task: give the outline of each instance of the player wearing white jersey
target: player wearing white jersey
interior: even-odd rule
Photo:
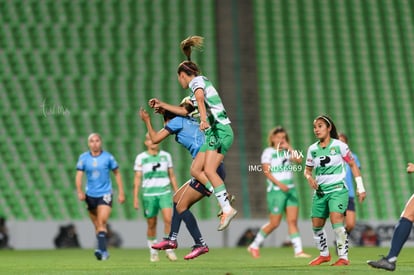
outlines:
[[[156,232],[157,216],[160,209],[162,214],[164,223],[164,233],[166,237],[170,231],[173,204],[171,186],[174,192],[178,190],[175,175],[173,169],[173,165],[171,155],[167,152],[158,149],[158,145],[153,143],[147,133],[145,141],[147,151],[140,153],[136,158],[134,167],[135,173],[133,197],[134,195],[134,208],[138,209],[140,204],[139,201],[139,194],[142,199],[142,203],[144,216],[147,220],[147,240],[150,251],[150,261],[159,261],[158,251],[150,247],[157,242],[156,237]],[[166,250],[167,256],[170,260],[177,260],[176,256],[173,250]]]
[[[320,256],[311,261],[309,265],[319,265],[325,262],[329,262],[331,258],[327,244],[327,238],[324,226],[327,218],[329,217],[335,234],[338,255],[339,259],[331,265],[338,266],[349,265],[348,252],[348,236],[344,226],[344,214],[347,208],[348,202],[348,191],[344,182],[345,176],[345,162],[349,164],[357,184],[357,194],[361,203],[365,198],[366,194],[359,169],[352,157],[351,152],[346,144],[338,140],[338,135],[333,121],[328,116],[318,116],[313,122],[314,132],[319,141],[311,145],[308,150],[306,160],[305,176],[311,188],[315,190],[313,197],[311,214],[314,239],[320,252]],[[311,174],[314,170],[315,178]]]
[[[269,222],[262,226],[255,238],[253,242],[249,245],[248,250],[254,259],[259,257],[259,249],[267,236],[275,230],[279,226],[282,219],[283,213],[285,213],[288,226],[288,231],[294,250],[295,257],[300,258],[308,258],[311,256],[303,252],[302,243],[297,224],[298,212],[298,197],[296,189],[293,183],[293,171],[302,170],[301,166],[295,167],[302,162],[302,156],[290,146],[288,134],[285,129],[281,127],[276,127],[270,131],[268,138],[269,147],[264,150],[261,157],[262,169],[266,177],[267,189],[267,202],[269,214]]]
[[[187,61],[182,62],[177,69],[178,81],[184,89],[190,88],[190,98],[194,106],[198,109],[200,116],[200,129],[205,132],[205,142],[193,162],[191,169],[191,175],[208,188],[214,186],[214,193],[223,211],[218,229],[220,231],[226,229],[238,212],[230,205],[225,184],[221,178],[217,173],[217,169],[223,161],[225,155],[233,143],[234,135],[230,123],[218,92],[207,77],[201,75],[200,70],[196,64],[191,61],[191,53],[193,47],[201,47],[203,43],[203,38],[199,36],[191,36],[180,43],[183,53],[187,56]],[[185,116],[189,114],[186,108],[168,104],[159,100],[154,98],[149,101],[150,107],[155,109],[162,108],[178,115]]]

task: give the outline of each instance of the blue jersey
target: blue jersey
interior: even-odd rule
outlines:
[[[164,128],[171,134],[175,134],[176,136],[175,140],[180,144],[184,146],[191,154],[193,159],[196,156],[200,148],[204,144],[205,138],[203,132],[199,128],[198,122],[193,119],[188,117],[177,116],[172,119],[168,121]]]
[[[85,190],[87,195],[91,197],[101,197],[107,194],[112,193],[112,185],[110,177],[110,172],[118,168],[118,165],[114,157],[109,153],[103,150],[99,156],[92,156],[89,151],[80,155],[76,168],[81,171],[86,172],[87,181]]]
[[[354,198],[355,196],[355,194],[353,182],[353,176],[352,171],[349,165],[349,164],[346,163],[346,173],[345,180],[349,193],[349,197]],[[359,160],[356,154],[352,153],[353,158],[355,162],[359,169],[361,166]]]

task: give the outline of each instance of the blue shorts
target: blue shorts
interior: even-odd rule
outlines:
[[[94,210],[100,205],[106,205],[110,207],[112,207],[112,198],[113,198],[112,194],[107,194],[103,196],[95,198],[96,197],[91,197],[87,195],[86,196],[85,201],[87,205],[87,209],[90,211]]]
[[[347,211],[351,211],[355,212],[355,204],[354,199],[353,197],[349,197]]]

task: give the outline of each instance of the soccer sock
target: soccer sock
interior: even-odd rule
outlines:
[[[329,256],[329,250],[327,244],[327,236],[325,230],[322,228],[324,227],[313,227],[313,237],[317,247],[320,252],[320,255],[323,256]]]
[[[260,247],[268,235],[261,229],[260,229],[256,236],[254,240],[250,245],[250,247],[257,249],[260,248]]]
[[[156,243],[157,243],[156,237],[147,237],[147,243],[150,250],[150,253],[153,254],[158,254],[158,251],[157,250],[152,248],[151,246]]]
[[[206,189],[207,189],[211,192],[213,193],[214,191],[214,189],[211,183],[209,182],[208,181],[205,185]]]
[[[206,245],[205,241],[204,241],[195,218],[191,211],[187,209],[180,214],[182,218],[183,222],[184,221],[189,232],[193,238],[195,244],[199,244],[204,246]]]
[[[303,250],[301,238],[299,232],[295,232],[297,233],[294,233],[289,236],[292,243],[292,245],[294,249],[294,253],[297,254],[303,252]]]
[[[181,216],[177,211],[176,207],[176,203],[174,203],[173,208],[173,214],[172,218],[170,231],[169,238],[171,240],[176,240],[180,227],[180,225],[182,220]]]
[[[348,260],[348,234],[347,234],[344,226],[342,222],[337,224],[333,224],[332,226],[335,233],[337,250],[339,258],[343,259]]]
[[[228,200],[227,191],[224,183],[214,188],[214,193],[220,205],[220,206],[224,213],[230,212],[232,208],[230,204],[230,201]]]
[[[395,228],[391,242],[391,247],[389,252],[386,258],[387,259],[391,262],[395,262],[403,246],[407,240],[409,236],[412,229],[413,222],[404,217],[401,217],[399,221],[396,225]]]
[[[106,236],[106,232],[102,231],[101,231],[95,236],[97,237],[98,245],[98,249],[103,252],[107,250],[107,248],[106,241],[107,243]]]

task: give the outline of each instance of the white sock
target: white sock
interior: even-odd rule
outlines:
[[[347,260],[348,260],[348,234],[347,234],[345,229],[344,226],[342,226],[334,229],[335,234],[336,238],[336,242],[337,250],[339,258],[341,258]]]
[[[151,247],[152,245],[157,243],[157,240],[155,239],[153,240],[147,239],[147,243],[150,250],[150,253],[153,254],[158,254],[158,250],[154,249]]]
[[[298,234],[293,234],[290,238],[292,245],[294,249],[294,253],[297,254],[303,252],[303,250],[301,238]]]
[[[262,244],[266,238],[268,236],[261,230],[260,229],[256,236],[254,240],[249,246],[255,249],[259,249]]]
[[[228,198],[226,189],[223,190],[218,192],[215,192],[215,195],[220,205],[220,206],[225,213],[230,212],[232,208],[230,204],[230,202]]]
[[[315,232],[314,230],[313,234],[314,240],[319,251],[321,256],[328,256],[330,255],[327,243],[327,237],[326,233],[324,229],[322,229]]]

